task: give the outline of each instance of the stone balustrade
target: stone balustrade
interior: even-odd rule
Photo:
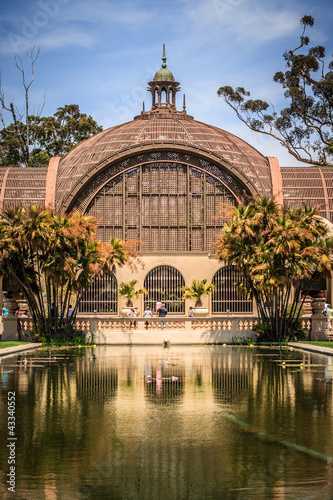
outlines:
[[[76,321],[76,327],[82,331],[99,332],[106,332],[110,333],[115,332],[130,331],[154,331],[169,330],[181,332],[184,331],[198,331],[202,330],[223,331],[232,331],[237,332],[252,331],[253,327],[258,323],[258,318],[252,317],[247,318],[235,317],[211,317],[202,319],[174,316],[168,316],[165,318],[135,318],[131,320],[136,322],[135,327],[131,326],[131,322],[128,318],[112,317],[106,317],[104,318],[92,316],[88,317],[78,317]],[[302,328],[309,332],[311,329],[311,318],[301,318]],[[149,324],[146,329],[146,322]]]
[[[168,316],[165,318],[136,318],[132,319],[132,324],[135,320],[136,325],[131,327],[131,322],[128,318],[110,317],[103,318],[91,316],[92,317],[78,317],[76,321],[76,327],[82,331],[112,333],[112,332],[141,331],[155,332],[158,331],[176,331],[180,333],[183,331],[204,331],[208,330],[217,331],[251,331],[254,325],[258,322],[257,318],[218,317],[214,318],[193,318],[174,316]]]
[[[141,317],[132,319],[132,324],[135,320],[135,326],[131,326],[131,322],[129,318],[125,318],[113,316],[79,315],[76,320],[76,328],[84,332],[88,335],[93,335],[100,343],[112,341],[112,343],[122,338],[121,336],[138,333],[145,334],[145,338],[148,343],[151,339],[150,334],[158,335],[162,337],[166,336],[170,337],[171,334],[178,336],[183,333],[184,339],[188,337],[191,342],[200,341],[197,339],[213,339],[214,342],[223,341],[230,342],[236,339],[253,337],[253,328],[258,322],[258,318],[254,317],[234,317],[228,316],[220,317],[192,318],[168,315],[166,318],[143,318]],[[21,319],[21,340],[30,340],[30,332],[33,327],[33,323],[31,319],[24,315]],[[306,317],[301,319],[301,324],[303,329],[310,333],[311,329],[311,318]],[[148,328],[146,328],[146,322],[148,322]]]

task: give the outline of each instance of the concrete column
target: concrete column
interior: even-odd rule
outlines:
[[[17,326],[17,318],[14,313],[17,307],[17,302],[13,299],[8,299],[2,303],[9,311],[8,315],[4,318],[3,329],[2,340],[7,341],[11,340],[14,341],[18,341],[19,339],[18,331]]]

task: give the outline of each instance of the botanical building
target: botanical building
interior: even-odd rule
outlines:
[[[122,304],[116,291],[120,282],[137,279],[139,288],[145,286],[150,294],[136,304],[142,312],[146,304],[152,305],[159,298],[165,302],[169,311],[178,314],[185,314],[187,307],[181,297],[181,286],[190,285],[193,279],[206,279],[216,285],[215,293],[205,301],[211,314],[253,314],[252,302],[237,296],[233,283],[239,279],[233,267],[226,267],[214,257],[214,243],[224,224],[222,207],[234,205],[239,197],[246,195],[274,195],[279,202],[287,201],[290,207],[304,203],[321,207],[321,216],[333,223],[333,169],[314,167],[280,167],[277,158],[264,156],[250,145],[232,134],[213,126],[197,121],[187,113],[184,99],[182,109],[176,107],[176,95],[181,87],[167,67],[164,53],[162,66],[148,84],[153,103],[149,111],[144,110],[131,121],[108,129],[77,145],[64,157],[51,158],[48,168],[9,168],[0,170],[0,208],[18,204],[44,204],[66,212],[75,208],[81,212],[96,217],[99,223],[97,238],[107,242],[112,237],[143,242],[144,269],[139,269],[134,277],[129,268],[118,269],[116,273],[99,279],[87,290],[80,311],[117,314]],[[316,285],[317,291],[326,289],[326,298],[331,301],[331,281],[320,280]]]

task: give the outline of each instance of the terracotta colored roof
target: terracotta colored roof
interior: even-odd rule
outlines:
[[[333,168],[329,167],[316,167],[281,167],[283,194],[284,201],[290,206],[301,206],[305,204],[309,206],[314,206],[321,207],[320,215],[324,217],[333,223]]]
[[[119,157],[124,156],[129,149],[139,145],[150,145],[155,148],[160,144],[170,144],[170,150],[173,145],[191,145],[201,154],[210,153],[215,155],[217,161],[221,160],[231,165],[242,174],[254,185],[257,193],[271,195],[271,174],[268,160],[249,144],[230,133],[215,127],[194,120],[186,114],[167,112],[157,114],[146,113],[127,123],[110,128],[79,144],[61,160],[59,165],[56,192],[56,206],[61,206],[68,195],[78,183],[82,181],[92,168],[110,158],[110,163],[115,154]]]
[[[31,168],[11,167],[4,169],[0,169],[0,208],[6,209],[11,206],[20,205],[25,205],[27,206],[36,204],[43,205],[45,200],[47,168]]]

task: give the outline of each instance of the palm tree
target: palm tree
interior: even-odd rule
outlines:
[[[110,244],[103,243],[95,239],[97,223],[94,218],[80,215],[77,211],[72,214],[56,214],[51,210],[36,206],[11,208],[2,212],[0,220],[0,271],[8,271],[14,278],[27,301],[35,324],[47,339],[61,336],[70,337],[73,333],[78,306],[84,289],[88,287],[97,274],[107,272],[116,265],[124,265],[127,261],[129,253],[131,264],[135,258],[135,252],[132,248],[128,253],[126,243],[119,240],[112,240]],[[73,305],[73,314],[68,316],[69,304]]]
[[[293,209],[278,206],[274,200],[264,197],[253,200],[246,206],[242,204],[233,211],[233,217],[226,225],[216,245],[218,258],[236,267],[244,277],[248,290],[255,299],[260,320],[269,332],[269,340],[279,340],[285,337],[292,337],[295,333],[301,308],[297,307],[301,281],[305,277],[312,279],[318,273],[332,268],[332,239],[324,239],[327,233],[327,229],[317,216],[316,208],[304,207],[300,209]]]
[[[126,305],[128,307],[133,307],[133,299],[135,299],[139,297],[143,294],[148,294],[148,292],[146,288],[142,288],[136,291],[135,290],[135,285],[137,284],[137,280],[133,280],[129,282],[124,282],[120,283],[119,288],[119,292],[118,290],[119,295],[127,298]]]
[[[182,295],[183,300],[190,299],[195,299],[195,307],[202,307],[202,297],[210,294],[215,290],[215,285],[211,283],[207,283],[207,279],[202,280],[194,280],[189,288],[188,286],[183,286],[181,291],[184,291],[183,297]]]

